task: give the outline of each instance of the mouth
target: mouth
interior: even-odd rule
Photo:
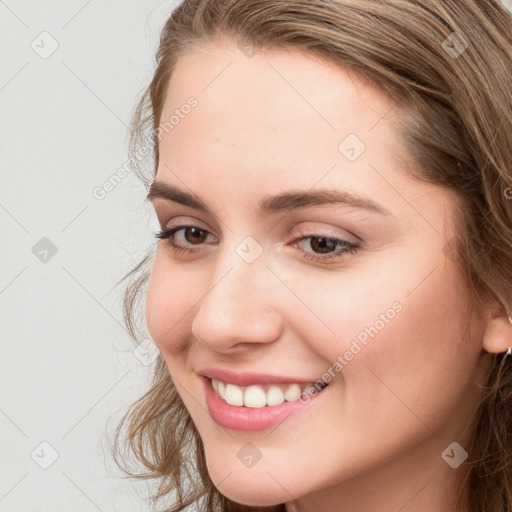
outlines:
[[[256,408],[273,407],[283,404],[285,402],[293,402],[321,392],[328,384],[322,381],[306,383],[289,383],[255,384],[243,386],[223,381],[216,378],[211,378],[205,377],[210,381],[211,385],[217,396],[230,405],[240,407]]]

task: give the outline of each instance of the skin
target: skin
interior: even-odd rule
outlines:
[[[443,512],[455,510],[455,490],[466,471],[464,463],[455,470],[442,459],[441,454],[452,442],[469,447],[470,424],[486,369],[484,354],[507,350],[506,337],[511,335],[507,320],[490,308],[487,314],[470,316],[472,299],[456,260],[446,257],[445,245],[455,234],[453,223],[455,192],[414,179],[403,164],[399,135],[391,121],[404,113],[381,91],[351,72],[307,54],[280,50],[247,56],[228,40],[218,40],[218,44],[201,47],[179,59],[169,83],[162,122],[193,95],[199,104],[160,141],[160,159],[156,179],[196,194],[214,211],[214,216],[160,198],[152,201],[161,226],[193,225],[211,232],[198,244],[184,229],[173,236],[177,244],[201,250],[191,255],[174,254],[167,239],[158,244],[146,302],[147,325],[203,441],[209,473],[218,490],[238,503],[264,506],[287,502],[288,509],[320,512],[385,511]],[[347,350],[354,339],[397,302],[403,307],[335,376],[326,389],[300,413],[290,416],[270,432],[243,432],[223,429],[209,415],[197,370],[207,365],[317,380]],[[315,206],[277,214],[262,214],[258,209],[258,200],[284,190],[327,188],[355,192],[381,204],[391,213],[387,216],[344,205]],[[299,237],[324,235],[361,243],[360,251],[323,264],[306,260],[303,253],[322,254],[310,238],[294,243]],[[352,163],[337,148],[346,135],[355,133],[367,149]],[[253,263],[246,263],[235,250],[246,236],[252,236],[264,251]],[[246,468],[236,454],[249,441],[263,454],[254,467]]]

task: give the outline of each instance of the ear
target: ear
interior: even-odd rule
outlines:
[[[487,318],[482,340],[484,350],[490,353],[496,354],[504,352],[507,352],[508,348],[512,346],[512,318],[507,315],[503,306],[495,303],[491,308],[487,310]]]

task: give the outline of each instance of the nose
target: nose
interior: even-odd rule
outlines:
[[[221,353],[228,353],[275,342],[281,336],[282,328],[281,317],[276,306],[278,302],[277,291],[278,281],[266,265],[264,255],[251,263],[247,263],[231,248],[227,254],[219,255],[216,267],[211,277],[192,324],[192,333],[198,341],[210,350]]]

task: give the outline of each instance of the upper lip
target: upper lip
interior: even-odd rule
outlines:
[[[309,380],[293,377],[288,377],[280,375],[273,375],[261,373],[249,372],[236,372],[232,370],[211,367],[198,370],[196,371],[201,375],[210,378],[214,378],[226,383],[229,383],[241,386],[257,385],[277,383],[313,383],[322,379],[309,379]]]

